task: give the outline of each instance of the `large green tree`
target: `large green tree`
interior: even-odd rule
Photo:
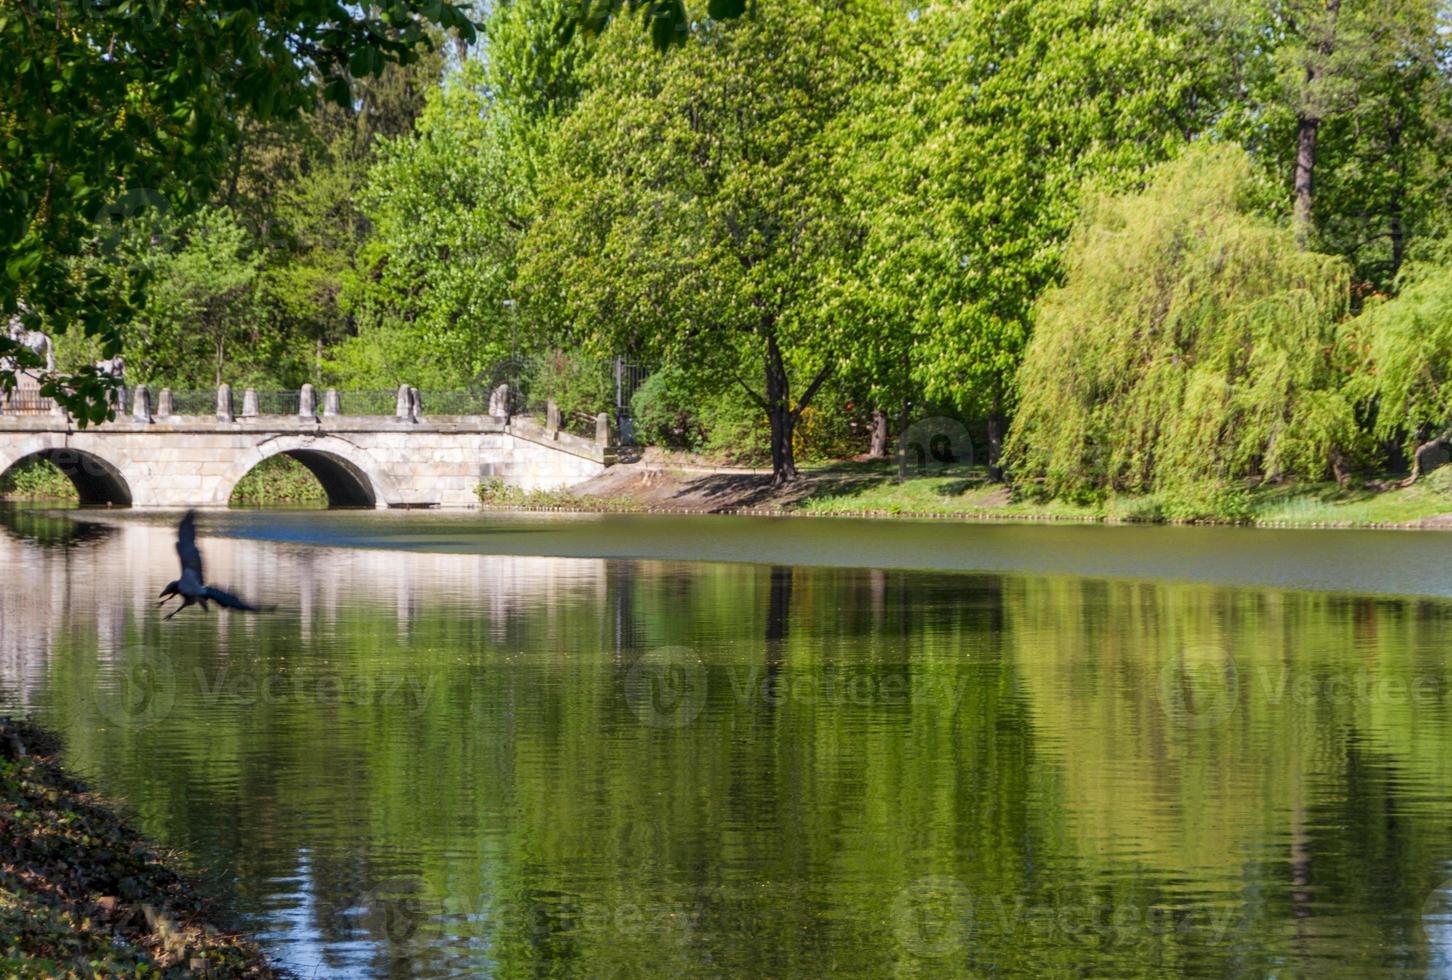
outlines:
[[[352,6],[331,0],[223,0],[217,3],[47,0],[5,0],[0,6],[0,63],[6,66],[0,85],[0,315],[11,316],[24,305],[26,323],[61,333],[76,326],[96,337],[106,356],[121,350],[121,325],[144,298],[144,277],[134,277],[131,290],[114,289],[115,272],[104,263],[74,261],[106,240],[104,226],[158,200],[187,211],[205,202],[225,175],[241,120],[287,117],[315,104],[322,93],[341,103],[351,99],[350,77],[379,73],[388,62],[414,59],[429,18],[469,38],[474,26],[456,5],[403,0],[382,8]],[[65,378],[48,378],[44,390],[68,403],[84,420],[105,417],[106,390],[94,373],[82,371]],[[7,338],[0,338],[0,356],[18,353]]]
[[[854,362],[875,374],[879,399],[928,399],[989,421],[991,464],[1015,396],[1013,380],[1033,322],[1034,304],[1061,273],[1063,249],[1084,189],[1121,187],[1138,179],[1147,166],[1172,156],[1223,117],[1238,88],[1237,45],[1247,44],[1247,27],[1180,0],[1012,0],[997,4],[949,3],[929,5],[901,24],[894,69],[858,92],[855,109],[839,118],[839,177],[849,212],[860,217],[860,248],[835,282],[837,295],[867,328],[856,335]]]
[[[1345,476],[1345,457],[1356,439],[1355,422],[1331,353],[1347,307],[1348,273],[1343,259],[1301,250],[1290,229],[1253,213],[1258,181],[1244,152],[1234,147],[1201,147],[1158,169],[1145,192],[1099,198],[1090,208],[1068,251],[1066,284],[1045,295],[1019,377],[1021,404],[1006,447],[1013,475],[1025,488],[1053,496],[1094,497],[1111,492],[1183,491],[1253,478],[1320,477],[1331,469]]]
[[[418,123],[415,138],[385,142],[361,199],[374,232],[359,254],[356,270],[342,298],[357,322],[357,334],[334,351],[332,372],[350,383],[388,388],[405,380],[428,387],[454,390],[467,386],[509,352],[515,314],[509,303],[516,241],[527,220],[531,194],[529,157],[509,130],[511,117],[494,109],[480,64],[469,63],[432,97]]]
[[[1452,106],[1452,33],[1448,33],[1447,6],[1440,0],[1263,0],[1245,4],[1241,16],[1257,25],[1256,35],[1270,43],[1247,49],[1247,60],[1259,65],[1247,73],[1245,125],[1233,131],[1290,190],[1289,207],[1301,244],[1350,258],[1360,293],[1390,290],[1416,238],[1434,240],[1446,233],[1452,187],[1444,162],[1452,147],[1448,121]]]
[[[754,401],[769,419],[774,480],[781,483],[797,475],[791,440],[796,422],[848,351],[834,342],[842,333],[820,293],[826,258],[845,246],[824,134],[829,122],[848,107],[851,90],[877,71],[881,38],[891,32],[895,10],[872,0],[812,3],[786,0],[762,6],[755,16],[725,23],[707,20],[695,25],[690,41],[663,57],[632,30],[608,30],[584,71],[587,92],[558,129],[541,179],[537,215],[522,245],[520,291],[530,318],[604,353],[625,352],[693,366]]]

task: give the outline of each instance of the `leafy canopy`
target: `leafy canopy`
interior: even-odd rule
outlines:
[[[111,289],[116,272],[105,263],[73,261],[84,253],[105,253],[107,227],[163,200],[185,212],[204,202],[223,174],[243,116],[264,120],[290,116],[315,104],[320,93],[342,104],[351,99],[350,77],[379,74],[387,63],[414,59],[431,20],[470,39],[475,28],[458,6],[438,0],[396,0],[381,8],[324,0],[222,0],[198,4],[188,0],[3,0],[0,11],[0,187],[0,315],[7,317],[25,303],[29,325],[62,333],[75,325],[98,338],[104,356],[121,350],[120,322],[144,300],[145,278],[134,276],[128,290]],[[105,417],[104,390],[95,375],[80,371],[63,385],[53,380],[46,390],[68,402],[84,421]],[[0,354],[10,353],[8,340],[0,340]]]

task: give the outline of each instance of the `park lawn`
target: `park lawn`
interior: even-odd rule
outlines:
[[[1197,501],[1144,495],[1112,496],[1100,502],[1039,501],[1011,495],[1005,487],[989,483],[981,470],[919,476],[900,481],[890,464],[863,463],[813,469],[811,476],[822,488],[787,505],[787,509],[806,514],[946,515],[964,517],[1118,522],[1219,521],[1269,526],[1376,526],[1413,524],[1452,514],[1452,466],[1439,470],[1410,487],[1386,489],[1344,488],[1334,483],[1249,486],[1223,497]]]

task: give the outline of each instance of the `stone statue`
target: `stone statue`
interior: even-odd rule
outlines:
[[[511,395],[510,386],[505,382],[492,390],[489,400],[488,414],[493,417],[500,418],[508,418],[511,413],[510,409]]]
[[[13,342],[32,351],[39,358],[44,359],[46,372],[53,372],[55,368],[54,344],[50,337],[42,332],[27,329],[24,325],[21,314],[17,313],[10,318],[7,330],[8,337]],[[23,305],[22,312],[27,312]]]
[[[104,378],[112,378],[116,383],[112,389],[111,404],[119,412],[124,410],[126,401],[125,374],[124,356],[118,355],[112,358],[95,361],[95,368],[98,375]]]

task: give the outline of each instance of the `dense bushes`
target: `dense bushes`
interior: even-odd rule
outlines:
[[[78,496],[74,486],[59,468],[44,458],[36,456],[21,461],[0,476],[0,497],[35,499],[77,500]]]
[[[705,442],[705,426],[702,418],[700,393],[692,387],[685,373],[673,368],[667,368],[650,375],[632,396],[631,409],[638,439],[646,443],[684,450],[696,449]]]
[[[286,455],[275,455],[263,461],[245,475],[234,488],[230,501],[233,506],[259,506],[275,504],[301,504],[319,506],[328,504],[327,495],[315,476],[301,463]]]

